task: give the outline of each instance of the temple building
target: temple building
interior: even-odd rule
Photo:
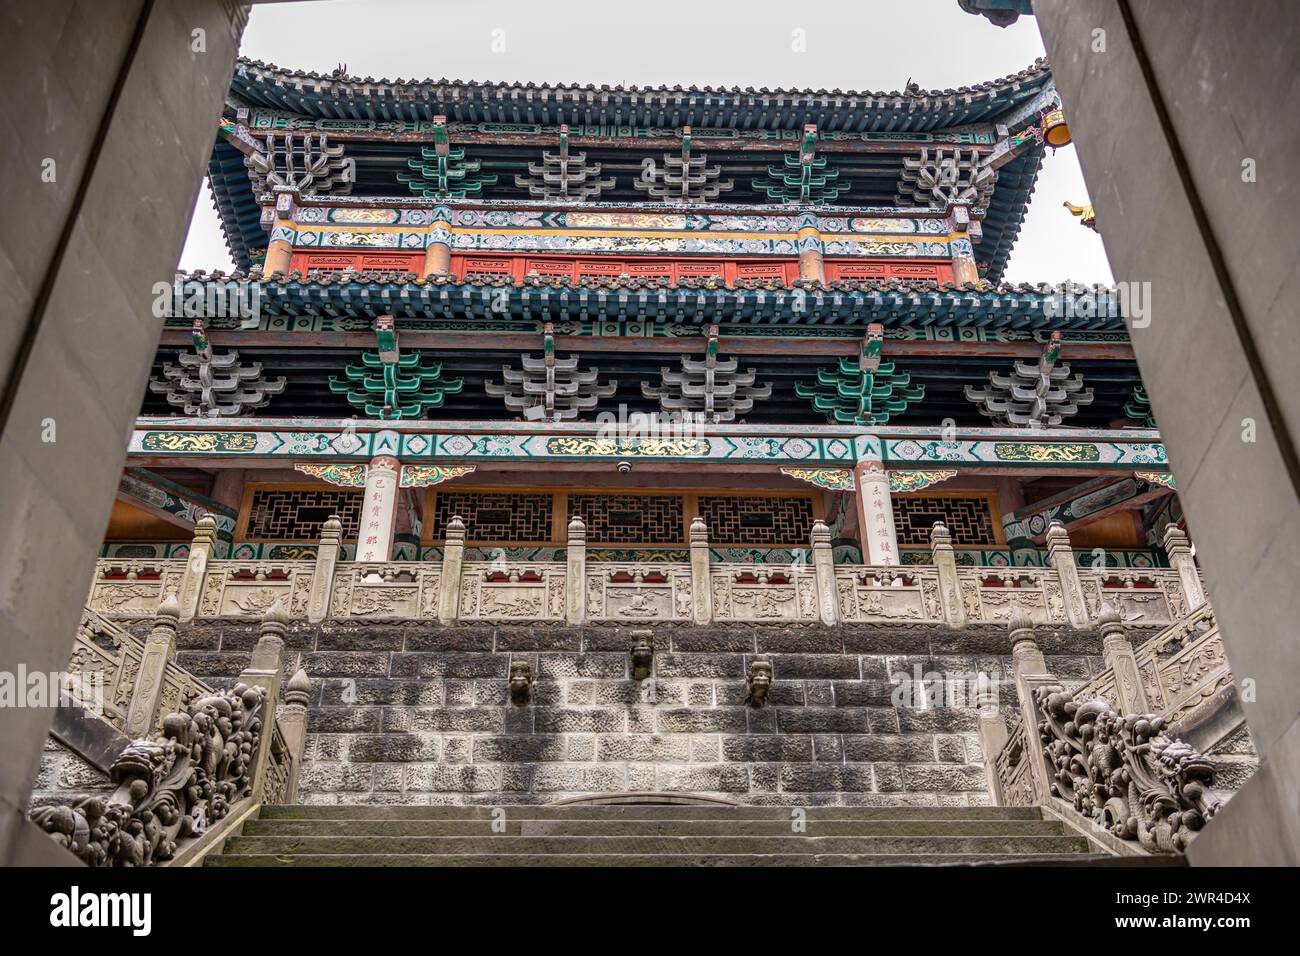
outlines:
[[[1112,289],[1002,282],[1041,167],[1071,134],[1047,63],[965,89],[864,92],[396,81],[305,72],[239,59],[210,158],[208,180],[237,271],[184,273],[157,294],[166,321],[93,582],[80,652],[111,676],[107,719],[130,738],[153,729],[155,717],[257,672],[289,718],[272,747],[264,802],[323,807],[645,801],[778,806],[1039,809],[1060,833],[960,850],[917,847],[917,855],[1178,852],[1254,765],[1160,435],[1124,324],[1136,303]],[[1069,776],[1076,706],[1121,728],[1126,713],[1159,714],[1200,747],[1165,784],[1183,815],[1122,813]],[[270,830],[236,839],[253,859],[281,852]],[[1112,823],[1104,838],[1068,822],[1057,804]],[[50,780],[69,756],[67,732],[48,754]],[[151,654],[163,690],[138,691]]]

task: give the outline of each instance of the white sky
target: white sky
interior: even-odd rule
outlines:
[[[474,3],[439,0],[319,0],[309,3],[270,3],[253,6],[241,54],[289,68],[327,72],[343,62],[357,76],[626,85],[694,85],[879,90],[901,89],[910,78],[927,90],[970,85],[1018,72],[1044,53],[1035,18],[1025,17],[1004,30],[960,10],[956,0],[840,0],[804,3],[802,15],[786,0],[658,0],[652,3],[617,0],[498,0]],[[1079,225],[1061,203],[1088,201],[1073,145],[1047,157],[1005,278],[1009,282],[1113,282],[1099,235]],[[180,263],[181,269],[233,269],[206,184],[200,195]],[[803,30],[806,52],[795,52],[795,30]]]

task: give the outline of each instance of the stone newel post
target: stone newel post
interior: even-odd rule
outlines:
[[[976,678],[976,705],[979,717],[979,738],[984,760],[987,784],[995,805],[1004,805],[1006,798],[996,766],[996,757],[1005,748],[1008,738],[1006,724],[1001,715],[997,680],[981,671]]]
[[[149,736],[155,726],[162,694],[166,666],[174,657],[179,611],[179,606],[175,595],[168,595],[161,603],[154,618],[152,630],[145,642],[142,657],[127,710],[125,728],[126,735],[135,739]]]
[[[952,628],[964,628],[967,623],[966,610],[949,530],[940,522],[936,522],[932,527],[930,535],[932,561],[937,570],[940,601],[945,623]]]
[[[331,515],[323,524],[313,574],[307,612],[308,622],[317,623],[324,620],[329,616],[335,570],[338,561],[341,545],[341,521],[337,515]]]
[[[178,620],[185,622],[192,621],[196,616],[204,579],[209,561],[213,554],[216,538],[216,520],[211,514],[204,514],[197,520],[184,575],[180,583],[178,599]]]
[[[811,536],[812,559],[820,617],[823,624],[834,625],[838,620],[838,595],[831,542],[831,531],[824,521],[818,520],[812,525]]]
[[[285,803],[294,804],[297,800],[300,772],[305,747],[307,710],[312,691],[311,683],[299,661],[297,669],[285,686],[285,704],[277,716],[276,723],[280,728],[292,760]]]
[[[696,516],[691,523],[689,537],[692,595],[693,621],[697,624],[709,624],[713,615],[708,534],[708,529],[702,518]]]
[[[438,618],[441,624],[452,624],[458,619],[465,540],[466,533],[462,518],[458,515],[452,517],[447,526],[442,568],[439,584]]]
[[[1103,654],[1106,665],[1114,671],[1118,706],[1122,715],[1146,714],[1150,712],[1132,644],[1128,638],[1120,613],[1115,607],[1106,604],[1099,612],[1098,621],[1103,643]]]
[[[1206,597],[1191,550],[1189,536],[1175,525],[1171,524],[1165,527],[1163,542],[1171,567],[1178,573],[1181,586],[1189,613],[1206,603]]]
[[[1077,628],[1086,628],[1090,626],[1089,617],[1078,568],[1066,529],[1061,522],[1053,520],[1049,525],[1046,535],[1046,541],[1050,563],[1056,571],[1061,588],[1066,617],[1070,625]]]
[[[568,526],[568,534],[566,554],[566,623],[570,625],[583,625],[586,616],[586,528],[583,519],[579,516],[573,516]]]
[[[259,747],[251,778],[254,782],[253,799],[260,801],[265,783],[265,771],[271,752],[271,735],[275,724],[286,629],[290,614],[278,599],[265,612],[259,630],[259,636],[248,665],[239,676],[239,681],[250,686],[261,687],[265,692],[265,709],[263,719],[263,745]]]
[[[1024,759],[1030,760],[1037,803],[1045,802],[1050,796],[1050,782],[1045,755],[1038,731],[1039,720],[1033,692],[1039,687],[1058,683],[1046,666],[1044,657],[1036,642],[1032,618],[1022,611],[1016,610],[1008,622],[1013,675],[1023,722],[1026,754]]]

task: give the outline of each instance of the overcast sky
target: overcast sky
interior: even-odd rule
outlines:
[[[781,87],[900,91],[910,78],[927,90],[970,85],[1018,72],[1044,53],[1035,19],[1027,16],[1005,30],[960,10],[956,0],[868,0],[791,3],[787,0],[658,0],[651,2],[572,0],[510,0],[450,3],[443,0],[319,0],[309,3],[267,3],[254,6],[243,38],[242,55],[295,69],[329,71],[343,62],[353,76],[614,84]],[[1005,278],[1013,282],[1112,282],[1100,238],[1069,215],[1062,202],[1086,203],[1087,193],[1072,145],[1047,157]],[[233,269],[206,184],[200,195],[180,264],[182,269]]]

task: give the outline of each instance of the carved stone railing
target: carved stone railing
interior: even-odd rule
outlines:
[[[412,620],[566,623],[607,622],[939,623],[958,628],[971,624],[1004,624],[1018,613],[1041,623],[1086,629],[1105,603],[1116,606],[1130,623],[1163,627],[1205,601],[1194,566],[1173,542],[1178,568],[1085,570],[1077,566],[1063,527],[1048,529],[1050,567],[974,568],[957,566],[947,529],[938,524],[932,531],[932,565],[884,566],[834,565],[828,526],[816,521],[811,534],[811,559],[782,566],[713,562],[706,527],[699,518],[691,524],[689,562],[588,562],[584,521],[572,518],[564,562],[466,561],[464,526],[458,517],[450,521],[441,562],[351,562],[339,560],[341,528],[336,520],[327,521],[314,561],[232,561],[212,559],[204,539],[210,529],[200,528],[188,563],[101,561],[89,605],[109,618],[146,617],[169,592],[180,595],[180,619],[256,618],[277,600],[296,618],[392,618]]]
[[[92,703],[101,705],[97,715],[122,733],[127,732],[127,717],[145,654],[145,644],[138,638],[87,607],[83,612],[74,647],[66,672],[78,681],[82,691],[95,684],[99,691]],[[168,659],[161,672],[161,689],[150,730],[160,729],[164,715],[180,709],[190,700],[212,692],[211,687]]]
[[[33,810],[31,819],[83,862],[92,866],[145,866],[192,862],[221,841],[257,804],[290,802],[295,796],[305,737],[305,713],[311,685],[301,667],[286,686],[286,702],[279,718],[276,713],[288,612],[277,603],[266,613],[250,663],[231,690],[216,691],[182,671],[186,701],[133,741],[113,761],[108,774],[117,788],[109,797],[95,796]],[[153,632],[145,643],[123,726],[128,729],[140,702],[157,703],[159,671],[175,664],[150,659],[164,636],[174,637],[180,602],[170,594],[157,613]],[[111,635],[121,648],[130,648],[134,638],[90,612],[74,653],[87,657],[99,633]],[[101,658],[83,663],[93,665],[109,662]]]
[[[178,594],[187,565],[185,560],[99,559],[87,603],[100,614],[118,617],[144,617],[151,616],[167,594]]]
[[[1209,604],[1203,605],[1133,650],[1117,610],[1106,606],[1098,616],[1107,668],[1071,693],[1050,674],[1035,641],[1032,620],[1019,614],[1010,622],[1013,666],[1021,713],[1008,730],[1001,720],[982,722],[981,731],[995,799],[1003,805],[1042,805],[1058,800],[1120,840],[1135,841],[1149,852],[1183,852],[1197,830],[1216,812],[1220,800],[1212,793],[1213,767],[1191,747],[1163,732],[1233,681]]]

